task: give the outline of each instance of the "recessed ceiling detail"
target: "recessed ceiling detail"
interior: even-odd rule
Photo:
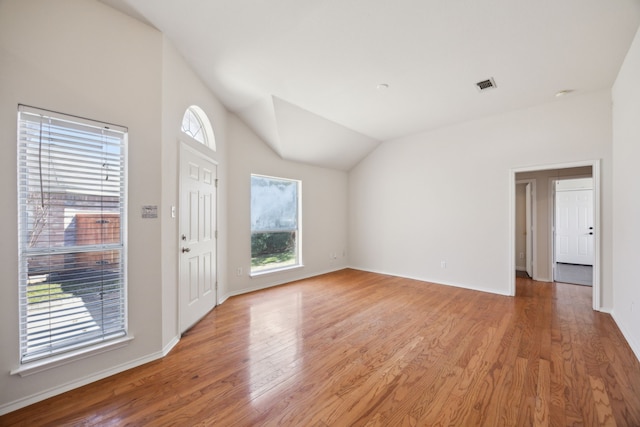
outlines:
[[[379,145],[379,141],[345,127],[277,97],[272,96],[265,100],[261,101],[238,113],[242,120],[246,123],[283,159],[329,168],[348,171],[364,157]]]
[[[483,91],[496,88],[497,86],[493,77],[488,79],[475,83],[479,91]]]

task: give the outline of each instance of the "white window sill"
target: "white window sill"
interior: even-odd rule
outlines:
[[[19,375],[23,377],[38,373],[50,369],[64,365],[78,360],[126,346],[134,337],[130,335],[126,336],[88,347],[67,352],[43,359],[25,363],[10,372],[11,375]]]
[[[249,275],[251,278],[266,275],[273,273],[275,273],[282,272],[302,268],[305,266],[302,264],[298,264],[296,265],[279,268],[269,269],[255,272],[251,272]]]

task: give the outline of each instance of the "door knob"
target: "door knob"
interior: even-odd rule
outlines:
[[[186,253],[190,252],[190,248],[187,248],[183,247],[182,250],[183,253]]]

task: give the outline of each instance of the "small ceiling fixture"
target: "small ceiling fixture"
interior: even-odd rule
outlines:
[[[389,88],[389,85],[385,83],[381,83],[376,86],[376,88],[379,90],[385,90]]]
[[[497,87],[494,78],[490,78],[476,83],[476,85],[479,91],[483,91],[495,88]]]
[[[567,90],[562,90],[558,91],[555,95],[557,97],[561,97],[569,94],[573,92],[573,90],[565,89]]]

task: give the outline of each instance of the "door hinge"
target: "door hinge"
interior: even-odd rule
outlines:
[[[218,233],[217,229],[214,233],[215,239],[219,238],[218,237]]]
[[[218,185],[218,179],[215,179],[215,186],[217,189]]]

